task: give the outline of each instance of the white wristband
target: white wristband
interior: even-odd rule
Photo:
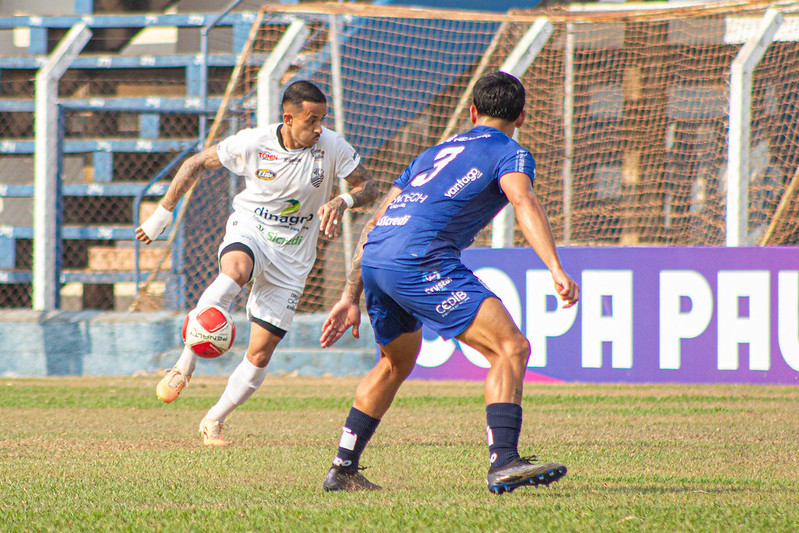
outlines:
[[[145,235],[151,240],[155,240],[164,230],[170,223],[172,219],[172,213],[164,208],[159,204],[158,206],[151,216],[144,222],[140,226]]]
[[[354,200],[350,193],[345,193],[340,195],[339,194],[339,198],[343,199],[348,208],[352,208],[354,204]]]

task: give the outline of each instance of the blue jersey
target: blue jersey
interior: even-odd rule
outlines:
[[[485,126],[478,126],[427,150],[418,156],[393,184],[402,190],[369,234],[362,258],[362,265],[401,271],[410,268],[423,270],[434,269],[442,259],[459,258],[461,250],[469,246],[477,235],[509,201],[499,186],[499,178],[507,173],[518,172],[528,175],[532,183],[535,176],[535,162],[529,151],[497,129]]]

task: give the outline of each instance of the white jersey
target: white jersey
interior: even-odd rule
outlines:
[[[278,137],[278,123],[261,128],[245,129],[219,143],[217,151],[221,163],[232,172],[245,177],[245,188],[233,199],[233,208],[236,213],[253,217],[268,243],[267,249],[263,251],[274,265],[288,278],[303,282],[314,263],[320,222],[317,212],[322,205],[329,200],[334,183],[352,173],[361,161],[358,153],[336,132],[323,128],[318,142],[311,147],[292,150],[284,148]]]

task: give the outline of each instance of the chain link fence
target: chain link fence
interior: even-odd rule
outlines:
[[[175,26],[142,27],[135,24],[153,24],[163,19],[154,13],[147,18],[123,15],[92,17],[88,23],[98,26],[80,56],[58,81],[58,96],[61,113],[60,166],[62,237],[60,264],[62,271],[61,305],[63,309],[127,309],[135,294],[133,227],[136,198],[146,183],[187,147],[198,143],[201,117],[204,113],[199,87],[203,79],[198,64],[200,29],[216,15],[166,15],[163,20]],[[34,97],[38,58],[8,58],[21,52],[10,48],[0,53],[3,83],[0,87],[0,234],[0,308],[28,308],[32,306],[34,149],[35,123]],[[256,13],[238,12],[208,32],[210,60],[204,85],[208,88],[208,109],[217,108],[235,63],[236,32],[250,27]],[[31,22],[47,29],[46,47],[49,54],[65,32],[62,18],[39,18]],[[153,269],[162,241],[139,253],[140,268]],[[146,217],[165,190],[163,185],[150,191],[143,199],[140,217]],[[20,29],[1,28],[0,37]],[[119,24],[119,31],[108,31],[104,26]],[[27,60],[33,68],[17,68]],[[166,176],[167,184],[175,169]]]
[[[484,72],[500,68],[536,21],[544,16],[553,29],[521,78],[528,90],[525,124],[518,133],[519,142],[531,150],[539,166],[535,187],[550,217],[556,238],[561,245],[717,246],[725,244],[729,150],[731,66],[744,44],[756,35],[768,4],[754,2],[639,11],[559,10],[488,14],[357,5],[265,6],[235,67],[210,67],[207,93],[218,111],[205,145],[256,123],[258,72],[293,20],[303,20],[310,34],[278,86],[303,78],[318,84],[329,97],[327,128],[335,128],[337,118],[343,118],[345,136],[356,148],[384,191],[419,152],[470,125],[467,118],[470,86]],[[780,4],[785,23],[752,74],[747,239],[751,244],[795,244],[799,209],[795,193],[799,152],[797,60],[799,56],[796,3]],[[141,269],[151,273],[137,300],[138,309],[190,308],[217,272],[216,255],[232,197],[244,182],[222,170],[204,177],[181,208],[181,220],[168,239],[140,252]],[[112,157],[70,149],[70,143],[96,137],[145,142],[187,141],[198,136],[198,113],[159,113],[157,120],[146,109],[65,109],[64,183],[98,183],[98,170],[110,183],[139,183],[149,180],[180,151],[177,147],[162,152],[139,150],[114,152]],[[130,71],[78,73],[62,81],[61,93],[84,99],[122,92],[187,95],[186,78],[153,68]],[[318,257],[298,310],[305,312],[324,310],[339,296],[346,270],[343,242],[319,238]],[[132,197],[108,195],[65,199],[65,225],[132,226]],[[91,263],[93,249],[106,248],[130,255],[131,240],[77,239],[64,241],[64,268],[104,271]],[[1,112],[0,137],[30,137],[34,123],[30,112]],[[3,179],[31,183],[30,156],[2,154]],[[30,219],[30,199],[5,198],[0,225]],[[3,306],[29,306],[29,284],[0,283]],[[3,72],[2,96],[32,96],[31,80],[18,72],[8,76]],[[14,238],[15,270],[30,269],[30,239]],[[352,231],[358,236],[370,208],[353,210]],[[106,289],[104,306],[122,307],[119,294]],[[334,51],[340,52],[340,87],[334,79]],[[476,246],[490,246],[490,228],[477,237]],[[163,190],[145,199],[144,209],[151,208]],[[337,88],[341,88],[341,108],[333,104]],[[137,288],[127,282],[127,303]],[[517,227],[513,244],[525,245]],[[235,305],[240,309],[247,295],[242,293]],[[339,33],[330,35],[334,16]],[[122,283],[107,284],[117,291]]]

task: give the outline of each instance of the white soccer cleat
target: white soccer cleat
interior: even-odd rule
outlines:
[[[176,368],[169,369],[165,376],[158,384],[156,390],[157,396],[163,403],[170,403],[177,399],[180,393],[190,380],[191,376],[185,374]]]
[[[199,432],[203,439],[203,443],[207,446],[216,447],[220,447],[227,446],[229,443],[222,438],[222,434],[223,424],[217,420],[213,420],[205,418],[201,422],[199,428]]]

